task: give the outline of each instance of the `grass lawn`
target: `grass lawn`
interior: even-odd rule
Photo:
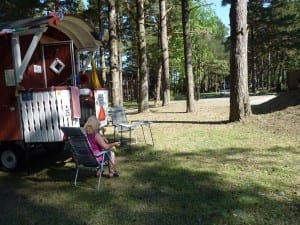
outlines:
[[[154,147],[143,144],[141,129],[136,129],[135,134],[139,142],[131,147],[126,146],[116,151],[120,177],[109,179],[103,178],[100,192],[96,191],[97,178],[94,171],[83,170],[79,177],[79,187],[75,188],[73,182],[75,171],[68,149],[59,155],[53,156],[44,154],[33,157],[31,161],[33,166],[30,174],[25,172],[11,173],[0,172],[0,196],[1,202],[0,225],[79,225],[116,224],[175,225],[179,224],[216,225],[279,225],[283,224],[296,225],[300,223],[300,97],[297,92],[299,103],[287,105],[278,109],[278,100],[253,107],[254,115],[245,121],[238,123],[228,123],[229,105],[229,98],[203,99],[196,102],[198,112],[186,114],[184,101],[172,102],[168,107],[151,107],[150,112],[138,114],[136,107],[131,106],[127,108],[128,117],[131,121],[145,119],[153,121],[152,127],[155,143]],[[111,137],[113,130],[109,127],[106,134]],[[145,133],[149,141],[149,133]]]

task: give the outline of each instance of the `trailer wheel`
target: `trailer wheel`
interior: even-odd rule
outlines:
[[[15,145],[7,145],[9,146],[4,146],[0,151],[0,164],[3,170],[8,171],[15,171],[21,168],[22,162],[24,162],[24,152],[19,146]]]

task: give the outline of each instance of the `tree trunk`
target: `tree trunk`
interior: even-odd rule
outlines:
[[[267,90],[269,91],[271,88],[271,54],[269,50],[268,52],[268,64],[267,79]]]
[[[119,44],[117,46],[118,52],[118,56],[119,74],[119,82],[120,90],[119,88],[120,96],[120,105],[123,105],[124,100],[123,97],[123,76],[122,69],[123,71],[122,62],[122,49]],[[120,7],[119,3],[121,3],[118,1],[116,6],[117,10],[117,20],[116,18],[117,24],[117,35],[118,33],[117,39],[117,43],[122,43],[121,42],[121,38],[119,38],[123,35],[121,34],[122,28],[122,23],[121,21],[122,15],[120,15]]]
[[[247,49],[248,34],[247,25],[247,0],[232,0],[231,3],[230,13],[231,35],[231,48],[230,71],[231,76],[230,99],[230,113],[229,120],[233,122],[234,121],[239,121],[251,115],[251,110],[249,98],[248,81]]]
[[[253,43],[251,46],[250,65],[250,70],[249,70],[251,77],[251,84],[252,92],[255,93],[256,93],[257,89],[256,90],[257,80],[257,74],[256,61],[255,50]],[[255,27],[251,26],[250,31],[251,40],[253,41],[254,39],[254,28]]]
[[[100,59],[101,77],[103,82],[102,86],[105,86],[107,80],[106,71],[105,55],[105,51],[103,43],[102,46],[101,44],[100,49],[99,53],[100,55]],[[102,17],[101,10],[103,7],[102,2],[99,0],[97,2],[98,10],[99,14],[98,15],[99,29],[99,33],[100,33],[103,35],[101,36],[102,42],[104,41],[104,28],[103,21]]]
[[[141,112],[148,111],[149,107],[149,103],[148,84],[148,76],[149,78],[147,64],[146,43],[146,32],[145,27],[144,6],[144,0],[136,0],[137,10],[137,15],[138,41],[139,63],[139,93],[138,108],[138,112]]]
[[[162,69],[163,81],[163,101],[162,105],[164,106],[169,105],[170,101],[170,86],[169,65],[169,53],[168,46],[167,25],[167,20],[166,5],[165,0],[161,0],[159,1],[160,13],[160,31],[161,39],[160,37],[161,42],[162,52],[162,65],[163,71]]]
[[[120,106],[121,102],[120,101],[120,83],[119,72],[118,51],[118,45],[117,30],[116,23],[117,25],[116,16],[116,9],[115,0],[110,0],[108,1],[109,5],[109,33],[110,43],[109,41],[110,47],[110,71],[112,82],[112,105],[115,106]]]
[[[276,91],[279,91],[277,92],[281,91],[281,87],[283,75],[284,73],[284,69],[281,63],[279,66],[277,78],[276,85]]]
[[[155,97],[154,104],[156,107],[157,105],[157,103],[161,100],[160,97],[161,90],[162,70],[162,63],[160,60],[159,62],[157,74],[157,78],[156,85],[155,94],[154,99]]]
[[[107,81],[106,70],[105,55],[105,50],[103,46],[100,46],[100,57],[101,77],[104,83],[103,84],[104,87]]]
[[[183,30],[184,48],[185,68],[186,79],[187,89],[187,106],[186,111],[189,112],[194,112],[195,110],[194,88],[193,70],[192,65],[192,59],[191,40],[190,35],[189,14],[189,4],[187,0],[183,0],[181,1],[182,5],[182,20]]]

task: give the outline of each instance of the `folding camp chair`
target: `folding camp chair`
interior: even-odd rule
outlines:
[[[105,166],[108,162],[104,160],[108,158],[109,158],[110,152],[110,150],[105,151],[101,151],[99,155],[95,156],[92,149],[87,137],[87,136],[83,128],[77,127],[61,127],[61,129],[67,137],[72,148],[73,153],[76,164],[76,173],[74,183],[75,186],[77,186],[77,180],[80,166],[91,168],[99,169],[100,174],[98,180],[98,184],[97,189],[99,192],[100,188],[100,184],[102,175],[104,168],[104,164]],[[102,160],[98,161],[96,157],[102,156],[100,155],[103,155]],[[104,157],[107,155],[108,157]]]
[[[150,121],[135,121],[130,123],[128,122],[124,107],[120,106],[116,106],[118,107],[113,107],[111,110],[111,114],[112,124],[114,127],[114,139],[116,139],[116,134],[120,133],[121,139],[121,143],[123,143],[123,132],[129,132],[129,140],[131,144],[131,134],[134,129],[138,126],[141,126],[144,138],[145,143],[146,143],[146,139],[143,126],[147,126],[149,127],[150,135],[151,133],[152,144],[154,147],[154,142],[151,127],[150,125],[153,123]]]
[[[124,142],[123,137],[123,133],[125,132],[129,132],[129,140],[131,144],[131,138],[132,132],[138,125],[139,127],[139,122],[135,122],[129,123],[126,116],[125,109],[121,106],[116,106],[118,107],[113,107],[111,110],[111,114],[112,124],[114,127],[114,139],[116,139],[116,135],[119,135],[120,133],[120,142],[122,143]]]

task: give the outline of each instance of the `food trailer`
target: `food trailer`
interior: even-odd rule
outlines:
[[[106,89],[94,89],[87,85],[88,92],[79,90],[83,86],[78,79],[78,74],[84,73],[89,61],[82,62],[79,55],[84,52],[91,56],[96,52],[101,44],[96,38],[94,28],[84,20],[77,16],[52,14],[46,16],[21,20],[0,24],[0,50],[2,57],[0,61],[0,122],[1,126],[0,133],[0,164],[3,169],[11,171],[18,169],[22,164],[28,151],[41,146],[50,151],[55,151],[63,148],[63,133],[59,128],[63,126],[79,126],[87,117],[104,109],[107,113],[108,101],[108,94]],[[83,95],[93,93],[92,107],[86,110],[81,101]],[[104,126],[108,118],[102,118],[101,122]]]

